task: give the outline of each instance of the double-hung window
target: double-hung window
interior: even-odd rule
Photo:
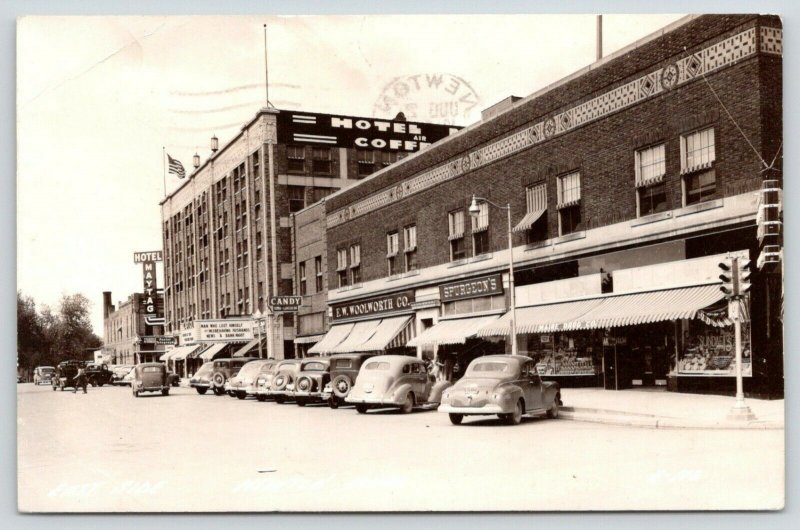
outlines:
[[[465,220],[465,214],[463,209],[448,213],[449,230],[450,258],[452,262],[466,257],[466,251],[464,242]]]
[[[358,177],[364,177],[370,175],[375,171],[375,151],[364,149],[357,150],[358,160]]]
[[[304,146],[291,146],[287,146],[287,168],[289,172],[301,173],[305,172],[305,150]]]
[[[488,237],[489,219],[489,203],[483,202],[478,205],[479,211],[477,215],[471,217],[471,222],[473,245],[473,255],[475,256],[489,252],[489,241]]]
[[[665,155],[665,144],[660,144],[635,151],[635,182],[637,190],[637,207],[639,217],[661,212],[667,209],[665,177],[666,172]]]
[[[526,213],[522,220],[513,228],[513,232],[526,232],[527,244],[543,241],[547,239],[547,219],[545,214],[547,209],[547,196],[545,183],[540,183],[526,187]]]
[[[315,284],[316,292],[318,293],[323,291],[323,281],[322,260],[322,256],[316,256],[314,262],[315,266],[316,286]]]
[[[304,297],[307,293],[306,263],[302,261],[299,265],[299,294]]]
[[[360,269],[360,244],[355,244],[350,246],[350,261],[349,268],[350,266],[351,283],[353,286],[361,282]]]
[[[331,149],[326,147],[316,147],[312,149],[312,169],[314,174],[320,174],[329,175],[332,171],[332,166]]]
[[[397,268],[397,256],[399,248],[399,235],[397,231],[387,233],[387,271],[389,276],[395,275],[399,272]]]
[[[418,268],[417,261],[417,229],[416,225],[411,225],[403,228],[404,238],[405,269],[408,271],[416,270]]]
[[[681,170],[683,189],[684,205],[689,205],[705,201],[713,198],[716,192],[716,177],[713,165],[715,158],[715,136],[713,128],[708,128],[681,136]]]
[[[348,281],[347,258],[348,251],[345,247],[337,250],[337,272],[339,287],[344,287],[348,285]]]
[[[582,228],[581,221],[580,201],[581,197],[580,178],[580,172],[574,172],[557,178],[557,206],[559,213],[559,235],[563,236],[580,230]]]

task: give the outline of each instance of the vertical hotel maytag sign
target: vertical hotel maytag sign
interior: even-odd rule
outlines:
[[[155,263],[163,260],[161,251],[150,251],[146,252],[134,252],[134,263],[142,263],[143,269],[143,283],[145,323],[152,326],[165,324],[165,319],[163,314],[159,314],[159,309],[164,306],[157,303],[158,298],[157,291],[156,268]]]

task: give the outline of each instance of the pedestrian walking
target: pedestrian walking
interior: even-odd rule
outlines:
[[[73,389],[73,393],[76,393],[79,387],[83,388],[83,393],[86,394],[87,392],[87,379],[84,368],[82,366],[78,371],[74,378],[75,382]]]

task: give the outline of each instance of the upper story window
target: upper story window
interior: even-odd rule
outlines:
[[[684,205],[694,204],[713,198],[716,192],[716,177],[713,165],[715,158],[715,136],[713,128],[707,128],[685,135],[681,136],[681,170],[683,190]]]
[[[547,196],[545,183],[540,183],[526,187],[526,214],[522,219],[513,229],[514,232],[525,232],[528,244],[547,239],[547,219],[544,214],[547,209]]]
[[[471,220],[473,244],[473,255],[475,256],[489,252],[489,241],[488,237],[489,217],[489,205],[485,202],[478,204],[479,211],[477,215],[471,216]]]
[[[305,206],[305,188],[302,186],[287,186],[287,192],[289,199],[289,212],[293,213],[303,209]]]
[[[397,266],[397,256],[399,249],[399,235],[397,231],[387,233],[387,271],[389,276],[391,276],[398,273]]]
[[[287,159],[288,163],[287,168],[289,172],[305,172],[305,150],[304,146],[287,146]]]
[[[251,155],[250,164],[251,174],[254,180],[258,180],[260,177],[260,153],[257,151]]]
[[[307,286],[306,267],[306,263],[302,261],[299,265],[299,294],[304,297],[307,293]]]
[[[665,155],[665,144],[660,144],[635,151],[635,180],[637,191],[637,209],[639,217],[661,212],[667,209],[665,177],[666,172]]]
[[[355,244],[350,246],[350,268],[351,282],[353,285],[357,284],[361,282],[360,271],[360,244]]]
[[[575,172],[557,178],[557,205],[559,212],[559,235],[565,235],[582,229],[581,220],[580,201],[581,197],[580,178],[580,172]]]
[[[416,270],[418,268],[417,263],[417,228],[415,224],[404,228],[404,243],[405,265],[406,271]]]
[[[312,170],[314,174],[330,174],[332,170],[331,148],[314,147],[312,151]]]
[[[318,293],[323,291],[323,281],[322,260],[322,256],[317,256],[314,261],[315,267],[316,284],[315,287]]]
[[[337,272],[339,284],[340,288],[348,285],[349,277],[348,279],[347,262],[347,256],[348,252],[346,248],[342,248],[337,250]]]
[[[390,165],[396,161],[401,158],[399,152],[386,151],[382,151],[380,154],[380,162],[383,167]]]
[[[363,177],[372,174],[375,170],[375,151],[363,149],[357,150],[358,160],[358,176]]]
[[[448,215],[450,252],[450,258],[452,262],[466,257],[466,252],[464,242],[465,220],[465,213],[463,209],[450,212]]]

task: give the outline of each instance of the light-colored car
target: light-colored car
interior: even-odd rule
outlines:
[[[242,367],[237,374],[228,379],[224,386],[226,392],[230,395],[244,400],[248,394],[248,389],[250,390],[249,394],[253,396],[253,390],[256,380],[265,364],[275,362],[265,359],[258,359],[249,362]]]
[[[134,365],[119,365],[111,368],[112,375],[111,384],[114,385],[123,385],[127,383],[124,380],[125,376],[129,375]]]
[[[205,362],[190,379],[190,387],[195,388],[198,394],[204,395],[212,385],[211,378],[214,372],[213,362]]]
[[[267,395],[274,398],[277,403],[284,403],[292,396],[296,379],[299,373],[301,364],[301,360],[295,359],[281,361],[277,366]]]
[[[131,368],[125,376],[124,376],[119,384],[123,386],[132,386],[133,381],[135,377],[135,367],[131,367]]]
[[[258,401],[266,401],[270,395],[272,381],[276,373],[277,368],[281,361],[270,359],[267,363],[263,365],[256,379],[255,384],[251,390],[247,390],[249,395],[251,393],[256,396]]]
[[[554,382],[543,382],[536,369],[536,363],[527,356],[491,355],[474,359],[468,367],[464,377],[444,393],[438,412],[449,414],[450,421],[454,424],[460,424],[466,415],[497,415],[508,424],[519,424],[523,415],[546,415],[552,418],[557,418],[561,403],[560,386]]]
[[[48,385],[52,384],[52,379],[55,373],[55,368],[51,366],[39,366],[34,369],[33,381],[35,385],[43,384]]]
[[[354,385],[345,401],[354,404],[359,413],[364,413],[370,408],[399,407],[402,413],[410,413],[414,407],[433,408],[438,405],[443,391],[453,384],[448,381],[437,381],[429,374],[423,361],[415,357],[396,355],[382,355],[371,358],[362,365]]]

